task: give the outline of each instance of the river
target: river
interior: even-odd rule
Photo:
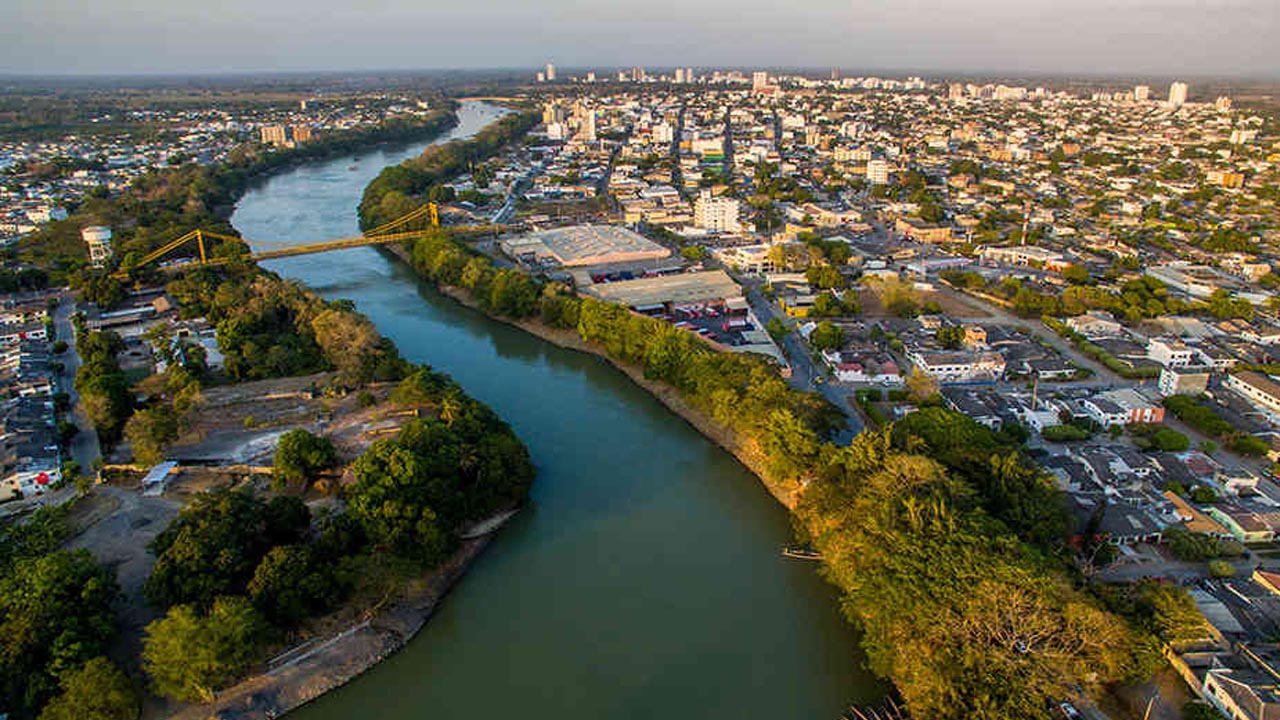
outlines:
[[[407,268],[371,247],[274,260],[266,267],[310,286],[327,298],[350,298],[408,358],[450,373],[473,395],[507,419],[529,448],[538,471],[529,506],[499,535],[407,648],[344,687],[295,712],[297,720],[457,718],[569,719],[574,718],[837,718],[849,704],[875,702],[884,690],[863,669],[855,632],[840,618],[835,590],[818,578],[814,564],[781,558],[778,549],[790,539],[788,515],[748,471],[621,374],[597,358],[562,349],[458,305],[417,280]],[[422,152],[426,142],[296,167],[262,182],[242,199],[231,221],[245,237],[299,242],[351,235],[358,231],[354,209],[366,184],[382,167]],[[500,115],[499,107],[467,101],[451,137],[466,137]]]

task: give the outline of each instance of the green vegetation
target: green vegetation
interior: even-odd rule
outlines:
[[[1158,450],[1170,452],[1180,452],[1190,449],[1190,439],[1184,434],[1159,424],[1134,424],[1127,427],[1128,432],[1133,436],[1135,445],[1144,450]]]
[[[62,693],[45,706],[39,716],[39,720],[136,720],[140,709],[140,694],[131,680],[118,668],[103,656],[91,660],[76,671],[69,674],[61,681]]]
[[[0,702],[11,712],[33,715],[58,692],[60,681],[106,651],[108,644],[115,634],[113,603],[119,593],[112,572],[97,564],[88,550],[60,551],[16,560],[0,579],[0,632],[5,639],[0,648]]]
[[[76,375],[75,388],[80,394],[80,403],[96,430],[102,443],[109,448],[121,439],[125,425],[133,409],[133,399],[128,382],[115,356],[124,350],[124,342],[114,332],[93,332],[79,338],[78,350],[83,362]]]
[[[1224,557],[1237,557],[1243,554],[1244,550],[1243,546],[1233,540],[1221,540],[1205,534],[1192,532],[1178,527],[1165,528],[1163,535],[1169,549],[1177,559],[1185,561],[1202,561]]]
[[[273,485],[282,488],[290,484],[305,484],[314,480],[319,472],[333,466],[337,460],[337,454],[331,441],[299,428],[285,433],[279,440],[274,457],[273,474]]]
[[[1261,457],[1266,455],[1271,448],[1266,441],[1243,432],[1239,431],[1211,407],[1183,394],[1167,397],[1163,402],[1164,406],[1177,417],[1202,433],[1221,440],[1229,450],[1238,454],[1251,457]]]
[[[525,450],[506,425],[485,406],[457,395],[447,395],[441,402],[441,418],[415,420],[404,427],[396,438],[378,441],[352,465],[356,482],[348,491],[349,512],[377,546],[432,565],[451,552],[456,530],[467,522],[482,519],[499,510],[514,506],[526,495],[534,474]]]
[[[242,674],[255,661],[264,626],[261,617],[245,598],[227,597],[217,599],[205,615],[186,605],[172,607],[164,617],[149,624],[146,629],[147,636],[142,656],[144,669],[150,677],[156,693],[180,700],[211,702],[216,690]]]
[[[963,347],[966,332],[962,326],[945,326],[939,328],[936,332],[936,339],[944,348],[954,350]]]
[[[906,428],[895,424],[892,434],[903,439],[891,444],[889,432],[863,433],[850,447],[826,449],[816,482],[808,486],[797,513],[825,561],[824,575],[844,592],[843,609],[864,631],[863,643],[872,670],[892,679],[913,715],[932,718],[1041,718],[1048,703],[1073,684],[1096,689],[1100,683],[1142,680],[1154,667],[1152,659],[1140,656],[1139,634],[1084,593],[1074,589],[1054,563],[1031,546],[1018,541],[1008,526],[984,508],[1004,503],[964,478],[964,474],[919,453],[939,450],[913,434],[916,429],[945,444],[944,455],[960,452],[960,445],[944,439],[949,429],[963,430],[966,440],[989,440],[938,411]],[[908,452],[897,448],[900,443],[918,448]]]
[[[1101,363],[1117,374],[1127,379],[1148,379],[1158,377],[1160,370],[1159,366],[1149,365],[1135,366],[1120,360],[1101,347],[1094,344],[1082,335],[1072,330],[1059,320],[1045,315],[1042,319],[1044,325],[1071,342],[1076,347],[1091,358]]]
[[[1086,429],[1070,424],[1064,424],[1044,428],[1041,432],[1041,437],[1047,441],[1054,442],[1070,442],[1088,440],[1093,434]]]
[[[150,548],[158,560],[144,587],[147,597],[161,608],[187,603],[206,610],[220,596],[244,594],[260,562],[273,547],[301,542],[310,528],[310,512],[298,498],[281,496],[265,501],[248,492],[217,489],[200,495],[162,532],[152,542]]]
[[[359,207],[359,215],[362,229],[369,229],[403,216],[416,209],[427,199],[436,199],[431,193],[443,182],[466,171],[470,165],[482,162],[495,155],[509,143],[521,137],[540,121],[539,115],[531,111],[509,115],[483,129],[467,140],[457,140],[428,148],[423,154],[397,165],[385,168],[366,188]]]
[[[1202,701],[1192,701],[1183,706],[1182,715],[1183,720],[1227,720],[1226,716],[1224,715],[1211,705]]]
[[[453,381],[426,368],[416,368],[392,392],[392,402],[408,407],[432,406],[437,414],[410,421],[396,437],[375,442],[351,467],[357,481],[346,489],[346,511],[313,518],[307,506],[294,496],[260,497],[247,490],[216,489],[197,496],[150,545],[157,562],[144,587],[145,595],[167,615],[149,626],[142,660],[157,692],[182,700],[210,700],[215,691],[243,674],[258,658],[262,644],[343,602],[361,583],[361,574],[390,557],[407,560],[406,573],[444,561],[466,525],[522,503],[535,474],[526,450],[512,431],[487,407],[467,397]],[[307,478],[338,460],[330,442],[297,429],[283,436],[276,456],[277,470],[291,481]]]
[[[817,351],[831,350],[838,349],[844,345],[845,339],[845,334],[842,328],[833,324],[829,321],[824,320],[813,329],[809,338],[810,345]]]

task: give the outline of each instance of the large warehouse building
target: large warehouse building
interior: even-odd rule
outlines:
[[[670,256],[671,251],[626,228],[600,225],[581,225],[548,230],[501,241],[502,250],[511,257],[525,263],[578,267],[631,261],[660,259]]]
[[[583,293],[607,301],[620,303],[639,310],[645,310],[666,306],[698,305],[720,303],[743,296],[741,287],[721,269],[705,272],[687,273],[598,284],[580,288]]]

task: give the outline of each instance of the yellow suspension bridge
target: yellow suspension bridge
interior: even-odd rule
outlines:
[[[349,248],[409,241],[428,235],[441,227],[437,203],[430,203],[390,222],[367,231],[358,236],[301,244],[286,244],[275,241],[252,241],[259,245],[277,245],[281,247],[230,257],[209,257],[206,239],[228,243],[251,244],[247,239],[196,228],[149,253],[129,268],[122,269],[113,274],[118,278],[127,278],[130,270],[146,266],[191,243],[195,243],[198,253],[198,264],[202,266],[222,265],[234,259],[268,260],[292,256],[320,253]],[[495,224],[445,226],[450,232],[464,235],[495,234],[508,230],[511,226]],[[421,229],[405,229],[408,224],[424,220],[428,226]]]

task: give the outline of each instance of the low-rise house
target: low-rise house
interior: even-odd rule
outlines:
[[[1113,424],[1159,423],[1163,422],[1165,410],[1135,390],[1126,388],[1102,392],[1084,403],[1092,402],[1096,405],[1098,401],[1105,401],[1108,410],[1106,416],[1114,422],[1104,423],[1097,417],[1098,421],[1105,426]],[[1123,418],[1118,422],[1113,421],[1116,417]],[[1117,408],[1120,415],[1114,414]]]
[[[885,353],[869,352],[825,350],[822,354],[823,359],[828,363],[838,381],[850,383],[872,383],[895,387],[903,385],[903,378],[897,364]]]
[[[1110,313],[1095,310],[1078,316],[1068,318],[1064,323],[1073,331],[1089,338],[1104,337],[1117,337],[1123,335],[1123,327]]]
[[[1216,667],[1208,670],[1204,682],[1203,696],[1220,711],[1233,720],[1280,720],[1280,684],[1273,676],[1252,670]]]
[[[939,351],[914,348],[907,351],[907,356],[914,366],[944,384],[955,383],[993,382],[1003,376],[1005,369],[1005,362],[1003,356],[993,352]]]
[[[1268,542],[1274,538],[1274,531],[1262,518],[1255,513],[1233,504],[1227,503],[1221,503],[1208,509],[1208,514],[1228,529],[1231,534],[1239,541],[1245,543],[1255,543]]]

